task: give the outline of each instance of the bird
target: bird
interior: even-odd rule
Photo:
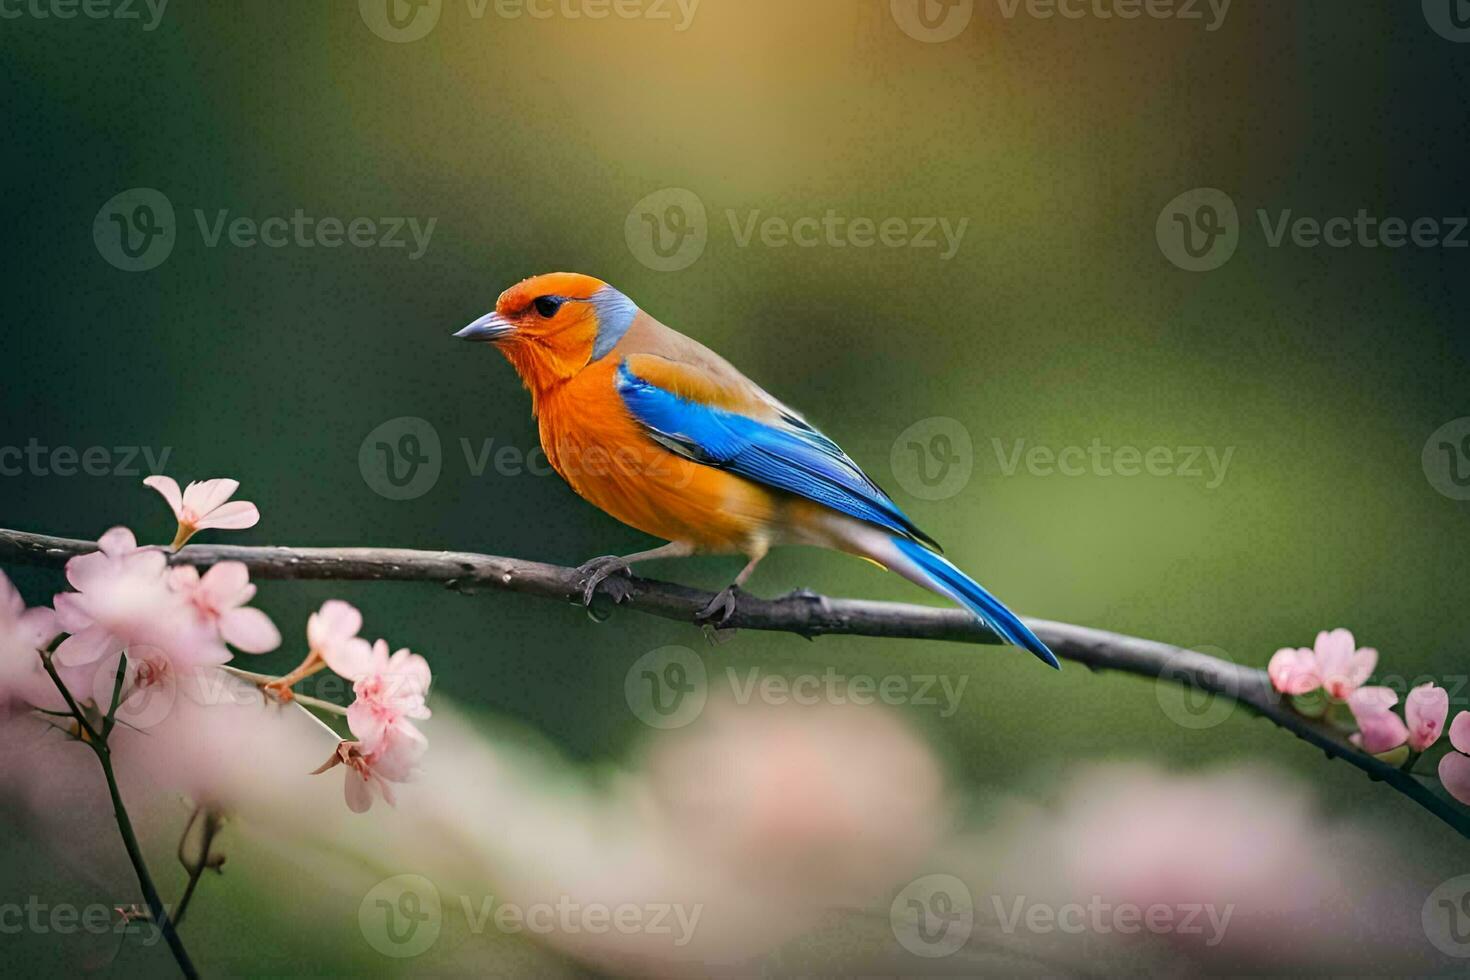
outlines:
[[[1012,611],[940,553],[940,549],[836,443],[709,348],[658,321],[611,284],[586,274],[558,272],[532,276],[504,290],[491,310],[454,333],[455,338],[494,345],[510,363],[529,392],[543,450],[551,466],[578,495],[615,518],[666,543],[627,555],[603,555],[582,564],[583,600],[590,607],[598,587],[614,575],[628,575],[635,563],[707,553],[744,555],[747,564],[697,617],[715,627],[728,623],[737,608],[737,595],[773,545],[812,545],[856,555],[966,608],[1001,639],[1060,669],[1055,655]]]

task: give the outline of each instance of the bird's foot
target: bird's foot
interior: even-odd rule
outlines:
[[[631,574],[631,567],[621,556],[608,555],[591,559],[578,567],[583,586],[582,597],[583,605],[590,608],[600,586],[604,586],[603,591],[612,598],[615,603],[622,603],[631,593],[631,587],[625,578],[610,578],[615,575],[626,576]]]
[[[718,630],[726,627],[736,610],[739,586],[731,585],[717,593],[709,603],[695,615],[695,622]]]

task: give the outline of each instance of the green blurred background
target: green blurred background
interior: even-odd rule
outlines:
[[[1467,502],[1439,493],[1420,459],[1431,432],[1470,413],[1467,250],[1269,247],[1255,214],[1440,217],[1466,214],[1466,46],[1435,34],[1417,3],[1235,3],[1216,31],[1200,21],[1036,18],[981,1],[956,38],[934,44],[909,35],[887,1],[702,0],[684,30],[675,4],[668,19],[507,16],[446,0],[426,37],[397,44],[373,32],[373,4],[176,3],[157,22],[23,16],[0,21],[6,100],[4,446],[150,446],[179,480],[235,475],[265,518],[231,542],[468,549],[566,563],[647,546],[647,539],[583,504],[554,476],[471,470],[462,445],[536,447],[528,397],[494,351],[449,339],[519,278],[556,269],[609,279],[652,314],[715,348],[837,438],[962,565],[1023,613],[1200,646],[1252,665],[1340,624],[1383,653],[1379,675],[1464,677]],[[439,692],[534,728],[577,758],[618,759],[647,732],[624,703],[623,675],[641,654],[669,643],[701,647],[710,666],[969,677],[959,713],[907,707],[974,796],[1042,784],[1046,774],[1078,760],[1134,755],[1185,765],[1252,756],[1298,770],[1335,806],[1396,822],[1406,837],[1463,871],[1463,844],[1413,805],[1239,711],[1203,729],[1177,723],[1171,693],[1134,677],[1048,670],[1012,649],[744,633],[712,649],[687,627],[624,612],[599,625],[577,610],[504,594],[460,595],[429,586],[268,583],[259,598],[289,639],[261,668],[286,670],[300,654],[304,616],[329,595],[362,605],[369,628],[429,656]],[[173,520],[137,475],[62,476],[27,470],[0,478],[0,526],[91,538],[116,522],[166,542]],[[727,215],[823,216],[830,208],[847,217],[969,219],[959,249],[740,245]],[[428,248],[207,246],[193,214],[288,218],[298,208],[312,217],[435,219]],[[1233,448],[1225,477],[1006,474],[995,445]],[[1155,223],[1168,201],[1196,186],[1221,188],[1240,210],[1239,251],[1210,273],[1178,269],[1155,242]],[[105,201],[135,186],[160,190],[177,212],[177,241],[165,262],[145,272],[122,272],[99,255],[92,222]],[[624,233],[634,203],[664,188],[687,188],[707,210],[707,246],[676,272],[649,268]],[[402,416],[426,419],[441,441],[439,480],[413,500],[386,499],[358,458],[369,432]],[[909,585],[840,556],[791,550],[767,560],[752,588],[767,595],[806,585],[832,594],[929,602]],[[899,434],[933,416],[956,419],[972,442],[970,479],[941,500],[914,491]],[[739,561],[703,557],[651,573],[715,588]],[[59,573],[7,568],[33,603],[61,587]]]

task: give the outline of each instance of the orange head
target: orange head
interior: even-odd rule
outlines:
[[[535,394],[566,380],[610,352],[630,326],[638,309],[625,295],[599,279],[577,273],[549,273],[528,278],[505,290],[498,298],[495,309],[454,334],[464,340],[494,343],[514,366],[529,389]]]

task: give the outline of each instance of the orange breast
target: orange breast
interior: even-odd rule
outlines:
[[[561,386],[542,395],[537,404],[541,443],[550,463],[581,497],[618,519],[660,539],[690,543],[704,552],[746,552],[754,542],[767,541],[778,506],[775,493],[746,479],[691,461],[666,449],[648,437],[627,412],[614,388],[614,357],[588,367]]]

